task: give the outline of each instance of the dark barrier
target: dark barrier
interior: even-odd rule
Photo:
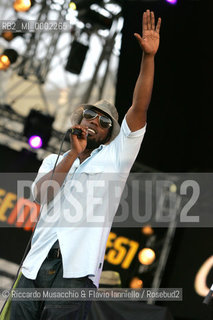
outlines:
[[[91,310],[86,320],[110,320],[108,319],[115,320],[139,320],[143,319],[150,320],[173,320],[173,318],[169,311],[165,307],[148,305],[144,303],[135,301],[121,301],[117,302],[103,301],[93,301],[92,304]]]

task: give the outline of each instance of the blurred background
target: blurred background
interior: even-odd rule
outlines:
[[[69,127],[69,117],[74,108],[82,103],[88,102],[92,103],[104,97],[115,104],[119,112],[119,123],[131,105],[133,91],[139,71],[141,56],[141,50],[133,35],[135,31],[141,33],[142,13],[147,9],[154,10],[156,18],[162,17],[160,48],[156,56],[155,78],[152,98],[148,112],[147,129],[141,149],[132,170],[136,174],[149,174],[155,180],[158,173],[168,176],[178,177],[179,173],[204,174],[207,178],[212,172],[213,166],[212,137],[212,99],[213,77],[211,45],[211,20],[212,6],[211,1],[187,0],[128,0],[77,0],[72,2],[64,0],[0,0],[0,170],[1,174],[0,187],[0,289],[10,288],[28,241],[32,233],[32,225],[29,221],[29,214],[36,215],[39,209],[33,202],[16,196],[16,181],[23,176],[30,180],[34,178],[43,159],[50,153],[58,153],[60,145],[66,131]],[[123,304],[95,303],[89,319],[106,319],[115,317],[121,319],[164,319],[187,320],[213,319],[212,301],[207,305],[202,302],[213,282],[213,270],[212,233],[211,224],[207,227],[177,228],[175,223],[171,223],[165,228],[156,228],[149,224],[140,225],[136,228],[119,228],[113,225],[107,244],[101,287],[116,286],[127,288],[183,288],[183,301],[156,301],[152,299],[144,303],[131,303],[125,308]],[[24,224],[16,224],[16,216],[24,214]],[[66,138],[62,147],[62,152],[69,150],[69,143]],[[211,198],[211,190],[208,191],[204,202]],[[175,185],[169,188],[169,192],[177,192]],[[167,197],[168,190],[163,193],[163,198]]]

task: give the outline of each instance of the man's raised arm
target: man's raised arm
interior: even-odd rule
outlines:
[[[146,123],[146,115],[147,111],[151,98],[153,85],[154,75],[154,58],[159,46],[159,42],[160,38],[159,34],[160,32],[161,18],[159,18],[156,27],[155,24],[155,19],[154,12],[148,10],[143,13],[142,33],[142,37],[136,33],[134,35],[137,39],[143,51],[143,54],[141,64],[140,71],[135,87],[133,97],[132,106],[128,111],[126,117],[127,123],[131,131],[135,131],[143,127]]]

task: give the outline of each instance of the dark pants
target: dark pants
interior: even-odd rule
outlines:
[[[69,320],[82,320],[86,319],[87,314],[89,311],[91,303],[90,301],[78,301],[68,300],[58,301],[52,300],[40,301],[26,300],[20,301],[12,301],[11,308],[11,320]],[[91,280],[87,277],[79,278],[63,278],[62,262],[61,258],[46,258],[41,267],[35,280],[28,279],[22,275],[18,284],[17,288],[95,288],[95,286]]]

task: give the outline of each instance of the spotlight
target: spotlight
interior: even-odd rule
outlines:
[[[74,2],[70,2],[69,7],[71,10],[76,10],[77,8],[76,3]]]
[[[138,255],[138,258],[141,264],[146,265],[151,265],[154,261],[156,256],[154,250],[153,250],[149,248],[145,248],[141,250]]]
[[[8,69],[10,65],[10,61],[8,57],[6,55],[2,54],[1,56],[0,54],[0,70],[4,70]]]
[[[18,53],[13,49],[6,49],[2,52],[4,53],[0,55],[0,70],[5,70],[9,68],[10,64],[11,64],[15,63],[18,57]]]
[[[149,225],[144,226],[141,230],[141,231],[143,234],[148,236],[153,234],[154,232],[153,228]]]
[[[167,0],[165,1],[171,4],[176,4],[177,2],[177,0]]]
[[[15,63],[18,57],[18,54],[16,50],[12,49],[5,49],[3,53],[3,55],[7,56],[11,64]]]
[[[20,12],[24,12],[28,11],[31,7],[33,5],[32,0],[15,0],[13,4],[13,7],[15,11]]]
[[[1,35],[6,41],[11,42],[9,41],[13,40],[14,36],[14,35],[15,34],[10,31],[4,31],[4,33],[3,31]]]
[[[13,40],[15,38],[21,36],[19,37],[23,37],[24,33],[20,32],[14,32],[7,30],[3,32],[2,32],[1,36],[7,41],[9,42]]]
[[[68,58],[67,63],[65,67],[65,70],[75,74],[80,74],[81,71],[84,63],[89,46],[83,44],[75,40],[72,43],[70,52]]]
[[[28,142],[31,147],[35,149],[41,148],[43,144],[41,137],[36,135],[31,136],[28,141]]]
[[[137,277],[133,277],[130,282],[129,287],[135,289],[142,288],[143,286],[143,281]]]
[[[54,122],[54,117],[53,117],[49,115],[45,115],[40,112],[36,110],[32,109],[29,114],[25,120],[24,126],[24,130],[23,135],[28,138],[28,142],[32,148],[37,148],[46,147],[48,143],[51,136],[52,126],[53,120]]]

